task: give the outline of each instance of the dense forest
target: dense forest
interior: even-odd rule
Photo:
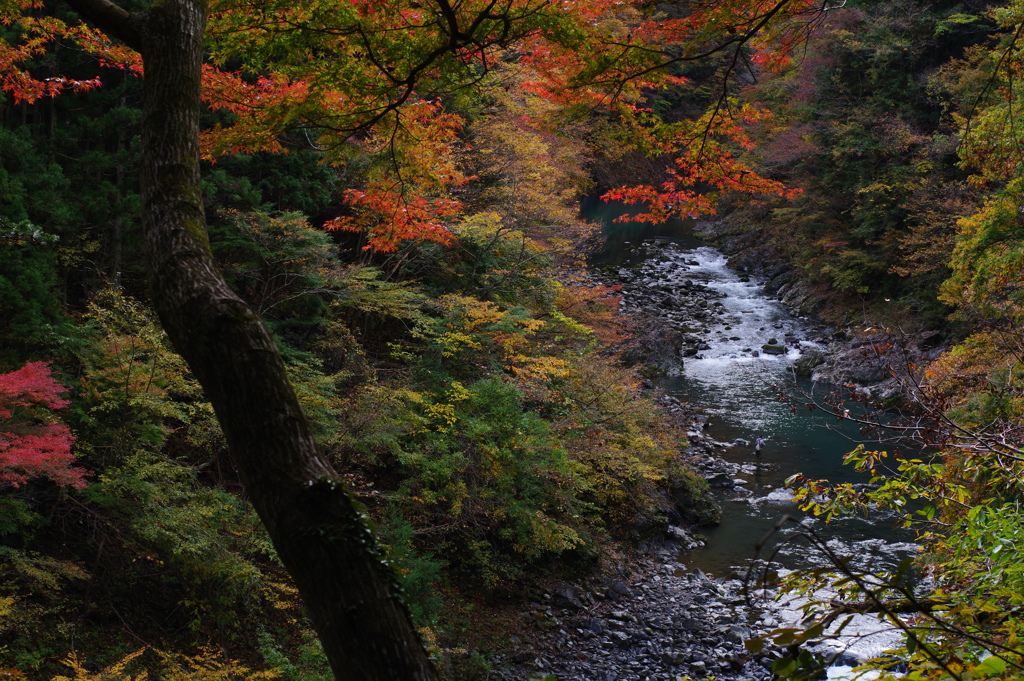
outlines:
[[[845,566],[791,577],[791,589],[839,588],[805,628],[779,630],[747,642],[752,653],[771,643],[786,650],[772,671],[781,678],[812,678],[821,663],[800,646],[827,635],[823,627],[866,603],[906,631],[905,649],[877,664],[882,673],[920,678],[1020,678],[1024,669],[1024,559],[1018,489],[1024,468],[1021,301],[1024,272],[1024,153],[1015,107],[1023,56],[1024,2],[845,1],[555,2],[532,1],[310,2],[10,0],[0,8],[0,676],[36,679],[485,678],[513,631],[527,637],[534,624],[515,607],[540,583],[622,570],[637,543],[671,523],[714,524],[719,515],[707,484],[687,459],[686,429],[643,378],[646,319],[618,314],[620,292],[586,270],[601,230],[579,218],[580,200],[594,194],[645,206],[637,221],[700,216],[721,243],[803,288],[803,308],[842,328],[940,333],[948,350],[928,365],[893,362],[904,392],[884,421],[896,434],[927,445],[924,458],[895,460],[859,447],[849,461],[874,475],[870,487],[802,481],[805,508],[824,517],[888,507],[919,531],[923,551],[893,574],[854,575]]]

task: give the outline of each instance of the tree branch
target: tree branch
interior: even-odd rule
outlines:
[[[833,612],[838,615],[851,614],[905,613],[930,613],[936,608],[950,605],[947,601],[928,599],[919,600],[911,599],[903,599],[887,601],[880,601],[868,600],[853,602],[845,602],[834,598],[830,603]]]
[[[131,13],[109,0],[65,0],[70,7],[87,21],[111,36],[116,38],[133,49],[141,52],[142,46],[142,33],[139,29],[139,23],[144,15],[140,13]]]

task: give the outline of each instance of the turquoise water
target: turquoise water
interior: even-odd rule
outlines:
[[[631,245],[639,245],[644,239],[659,238],[694,247],[704,244],[693,232],[694,221],[675,218],[659,225],[631,222],[614,222],[616,218],[641,212],[641,208],[628,206],[617,202],[605,202],[594,195],[583,200],[581,204],[581,215],[584,219],[601,225],[606,238],[602,249],[590,254],[589,259],[592,265],[619,265],[629,263],[631,259],[636,260],[629,252]]]
[[[794,317],[777,302],[765,296],[758,282],[745,282],[730,268],[726,257],[694,236],[692,222],[679,220],[657,226],[612,222],[626,207],[592,201],[584,205],[584,217],[603,225],[606,237],[605,247],[591,258],[594,265],[636,265],[644,262],[645,253],[637,247],[645,240],[654,239],[679,246],[666,259],[663,248],[657,266],[649,261],[645,271],[660,282],[674,283],[689,279],[722,292],[725,314],[706,326],[709,347],[696,358],[685,358],[681,375],[660,379],[661,387],[681,400],[699,406],[711,419],[703,434],[723,444],[766,438],[762,463],[755,469],[752,447],[741,445],[718,451],[725,460],[748,466],[748,472],[737,475],[747,482],[750,498],[736,499],[722,495],[723,519],[720,527],[700,530],[708,542],[707,548],[683,556],[685,563],[721,577],[754,556],[755,546],[784,514],[802,517],[783,490],[785,479],[796,473],[833,482],[867,482],[865,477],[842,463],[843,456],[858,444],[856,429],[803,406],[805,393],[826,391],[825,387],[795,382],[790,367],[804,349],[816,347],[810,321]],[[907,534],[895,531],[889,518],[848,519],[825,526],[817,521],[808,525],[839,550],[864,555],[877,551],[887,563],[914,549]],[[786,568],[816,564],[822,559],[796,541],[780,552],[780,560]],[[782,339],[787,335],[800,341],[787,343],[787,355],[754,357],[752,351],[774,338]],[[793,402],[779,401],[777,386],[782,386]]]

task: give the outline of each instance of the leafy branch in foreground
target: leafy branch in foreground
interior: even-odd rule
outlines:
[[[787,515],[781,518],[757,547],[758,554],[790,522],[801,528],[777,543],[764,565],[757,587],[774,584],[779,575],[770,571],[775,556],[785,545],[803,541],[827,563],[822,567],[791,572],[781,581],[780,594],[795,596],[803,616],[797,626],[781,627],[745,642],[748,649],[756,654],[772,644],[783,649],[771,668],[777,678],[801,680],[816,678],[839,658],[840,652],[824,653],[820,644],[835,640],[838,649],[865,635],[848,630],[856,615],[872,614],[880,621],[870,636],[889,631],[900,631],[903,643],[858,667],[856,671],[873,673],[872,678],[955,679],[1015,679],[1024,669],[1024,652],[1014,643],[1015,637],[998,634],[980,623],[1001,610],[992,602],[980,601],[973,606],[964,604],[953,591],[924,589],[913,558],[904,559],[890,570],[869,569],[878,557],[840,553],[808,526]]]
[[[806,529],[799,533],[829,562],[826,568],[798,572],[784,588],[807,596],[811,628],[801,630],[801,643],[827,634],[830,626],[846,613],[872,612],[904,634],[904,643],[892,652],[897,662],[876,659],[867,665],[895,679],[897,665],[908,665],[913,679],[1018,679],[1024,666],[1024,586],[1021,485],[1024,468],[1020,436],[1020,334],[1005,332],[975,335],[917,374],[902,372],[908,418],[844,406],[841,401],[811,401],[807,404],[876,433],[889,429],[919,453],[909,456],[859,446],[846,456],[846,462],[871,476],[868,485],[832,484],[794,475],[786,484],[798,486],[797,499],[802,510],[829,521],[845,515],[895,513],[902,525],[914,528],[922,545],[921,555],[889,572],[871,571],[834,552]],[[810,667],[799,662],[779,675],[798,679]]]

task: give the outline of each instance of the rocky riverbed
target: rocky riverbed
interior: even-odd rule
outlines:
[[[797,352],[804,346],[823,347],[832,331],[825,326],[805,324],[795,318],[766,320],[757,313],[763,306],[759,285],[744,274],[723,279],[723,272],[727,269],[726,258],[709,247],[689,251],[670,241],[647,241],[630,252],[642,261],[637,265],[606,268],[597,275],[606,283],[621,286],[620,312],[643,320],[628,359],[653,366],[670,375],[677,374],[688,360],[717,356],[751,359]]]
[[[731,679],[769,679],[768,669],[780,651],[767,649],[755,655],[748,652],[743,644],[753,631],[764,629],[775,617],[750,600],[740,579],[714,580],[698,570],[690,570],[677,560],[680,544],[695,541],[685,530],[676,528],[660,547],[650,546],[647,556],[634,564],[639,576],[631,580],[603,579],[584,584],[566,584],[542,594],[531,604],[536,632],[506,659],[494,660],[503,670],[498,678],[522,680],[538,673],[552,675],[560,681],[678,681],[681,677]]]
[[[780,626],[795,626],[799,604],[777,602],[771,592],[750,593],[732,569],[712,577],[685,563],[702,542],[699,534],[685,526],[685,518],[675,517],[667,530],[641,547],[643,555],[630,562],[630,573],[559,585],[535,594],[529,608],[533,631],[513,639],[513,651],[494,660],[492,678],[515,680],[551,675],[557,679],[677,681],[681,678],[768,679],[772,662],[783,652],[770,646],[752,654],[743,642]],[[892,334],[879,329],[837,331],[805,317],[763,318],[761,288],[742,271],[722,281],[725,258],[709,249],[698,258],[672,241],[649,241],[632,250],[638,265],[609,267],[595,275],[595,282],[621,285],[621,311],[640,319],[632,360],[670,376],[683,373],[687,363],[707,361],[750,362],[774,361],[776,355],[808,376],[816,373],[821,380],[879,383],[890,379],[889,360],[894,356]],[[775,462],[758,463],[744,453],[751,443],[740,440],[717,442],[706,428],[708,418],[676,398],[665,395],[664,405],[687,425],[689,446],[684,454],[692,466],[730,503],[778,505],[780,513],[792,499],[792,491],[748,482]],[[876,636],[878,621],[868,616],[858,631],[879,643],[864,650],[835,650],[849,662],[874,656],[888,639]],[[935,354],[940,339],[924,336],[902,343],[917,360]],[[865,551],[859,543],[852,551]]]
[[[744,578],[747,566],[716,578],[686,564],[681,557],[704,546],[698,531],[670,525],[663,535],[641,544],[641,554],[630,561],[629,576],[595,577],[578,583],[564,583],[536,593],[529,605],[532,630],[513,638],[512,652],[494,659],[492,677],[514,681],[552,676],[558,681],[678,681],[683,678],[760,681],[771,678],[771,665],[786,651],[770,644],[755,653],[747,649],[745,641],[783,627],[800,627],[802,599],[790,596],[779,599],[777,590]],[[870,615],[859,615],[845,627],[843,637],[816,644],[810,649],[833,661],[828,678],[848,678],[851,667],[876,657],[898,642],[899,635]],[[763,499],[753,500],[743,486],[744,466],[727,462],[715,453],[721,443],[699,436],[690,451],[697,469],[712,483],[724,487],[733,498],[750,503],[785,504],[791,500],[792,490],[780,489]],[[889,560],[892,547],[869,541],[847,546],[836,540],[829,544],[839,555],[858,555],[866,561]],[[898,547],[906,553],[914,550],[913,544]]]
[[[626,360],[643,363],[668,375],[679,374],[687,361],[715,355],[746,359],[777,355],[800,355],[792,364],[793,371],[818,383],[840,385],[855,384],[862,397],[888,402],[910,393],[913,369],[937,358],[945,349],[946,338],[934,331],[909,331],[879,325],[866,325],[838,330],[807,315],[807,287],[794,280],[790,270],[740,265],[738,283],[753,291],[762,289],[752,278],[763,281],[763,292],[775,296],[779,303],[792,312],[792,319],[752,325],[754,311],[736,303],[736,283],[725,288],[719,283],[712,284],[716,267],[724,266],[726,258],[712,268],[694,258],[694,252],[669,241],[649,240],[630,250],[640,264],[604,268],[595,278],[621,288],[620,313],[641,319],[633,346],[626,351]],[[761,274],[746,275],[748,268]],[[760,279],[773,273],[773,279]]]
[[[695,530],[669,524],[664,532],[639,546],[641,554],[630,562],[629,576],[594,578],[580,583],[565,583],[535,594],[529,610],[534,631],[514,639],[514,652],[494,660],[495,678],[520,681],[537,676],[553,676],[559,681],[677,681],[682,677],[728,679],[769,679],[771,663],[783,653],[780,649],[768,647],[754,654],[743,645],[747,639],[767,632],[787,621],[786,606],[775,601],[775,593],[746,584],[738,573],[717,578],[680,562],[680,555],[702,548],[704,541]],[[743,476],[754,472],[754,465],[732,464],[717,455],[725,448],[744,444],[717,442],[703,433],[707,419],[670,396],[662,396],[666,409],[687,422],[690,445],[684,454],[692,466],[714,486],[737,498],[747,498]],[[791,500],[791,491],[780,490],[782,502]]]

